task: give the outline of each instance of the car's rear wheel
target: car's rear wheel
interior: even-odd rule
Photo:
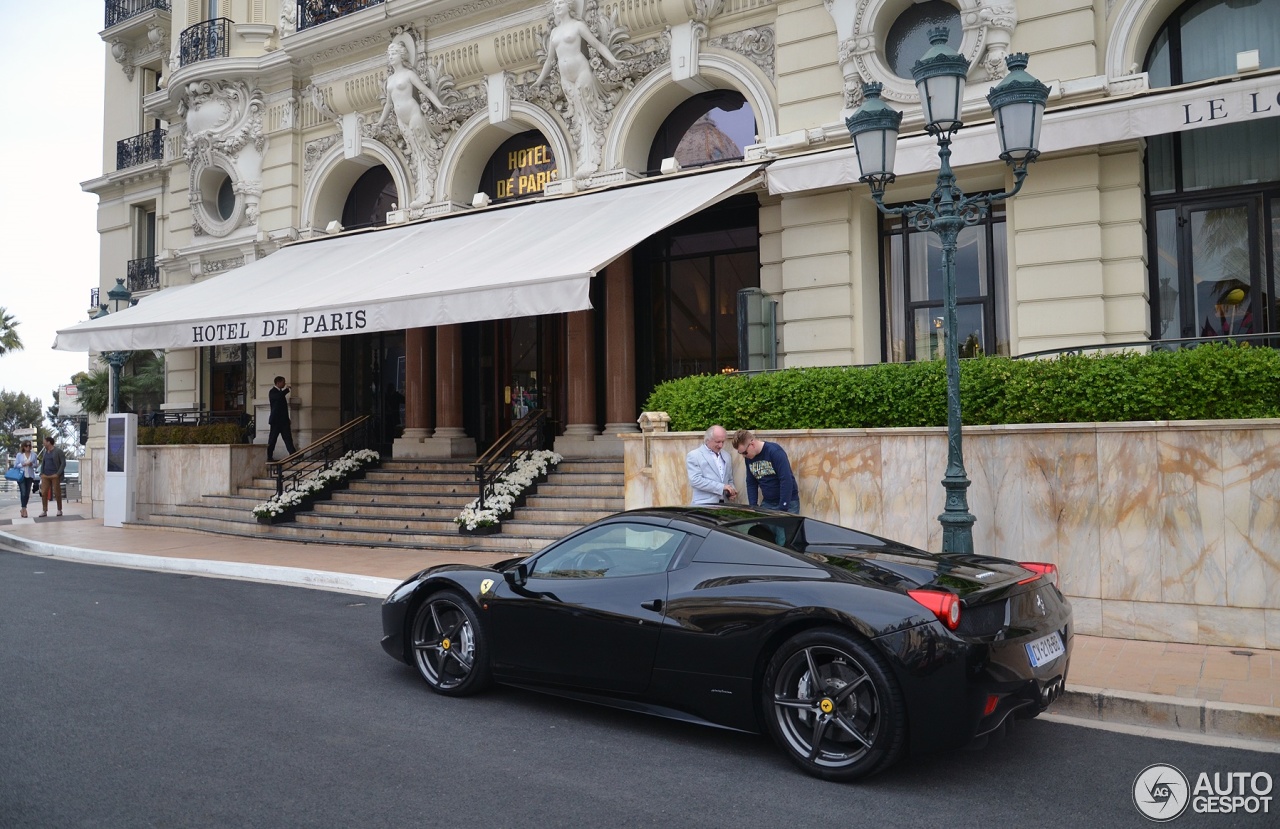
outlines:
[[[482,690],[490,684],[489,656],[487,638],[472,604],[465,597],[453,590],[445,590],[431,595],[421,604],[415,614],[411,629],[413,664],[427,684],[436,692],[451,696],[465,696]]]
[[[842,630],[828,628],[805,631],[788,640],[771,658],[762,685],[764,711],[768,727],[777,744],[806,772],[828,780],[849,781],[888,767],[900,756],[905,738],[905,713],[901,694],[883,659],[864,643]]]

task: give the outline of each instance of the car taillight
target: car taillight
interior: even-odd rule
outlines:
[[[942,623],[950,630],[955,630],[959,625],[961,609],[959,597],[952,593],[943,591],[927,590],[912,590],[907,592],[911,598],[935,614]]]
[[[1018,584],[1028,583],[1042,576],[1047,578],[1056,588],[1058,584],[1058,569],[1055,564],[1040,562],[1020,562],[1019,566],[1031,571],[1037,575],[1021,580]]]

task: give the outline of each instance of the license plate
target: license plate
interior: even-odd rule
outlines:
[[[1049,663],[1066,653],[1059,633],[1055,632],[1025,645],[1031,665],[1035,667],[1040,667]]]

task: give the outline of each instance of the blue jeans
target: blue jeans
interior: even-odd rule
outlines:
[[[32,489],[35,483],[34,479],[24,477],[21,481],[17,481],[18,489],[20,496],[20,505],[21,509],[27,509]]]
[[[799,510],[798,499],[790,502],[784,511],[793,514],[798,514]],[[766,509],[780,510],[779,502],[775,501],[765,501],[761,500],[761,506]]]

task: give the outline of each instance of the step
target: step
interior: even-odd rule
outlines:
[[[434,506],[454,508],[459,510],[476,498],[476,494],[389,493],[381,493],[342,491],[332,494],[329,500],[335,503],[372,505],[376,504],[394,507],[423,507]]]
[[[457,528],[452,516],[403,518],[398,518],[382,515],[363,516],[349,515],[336,515],[313,511],[298,513],[294,522],[297,526],[322,527],[327,529],[360,530],[401,530],[410,532],[438,534],[456,532]]]
[[[315,503],[312,512],[325,516],[338,516],[365,517],[376,516],[394,519],[445,519],[452,520],[461,511],[461,507],[452,505],[442,506],[394,506],[361,504],[330,500]]]
[[[525,537],[504,533],[485,536],[464,535],[455,531],[440,533],[420,533],[385,530],[361,531],[308,526],[292,523],[269,525],[255,521],[251,523],[224,521],[188,514],[154,514],[140,525],[173,527],[225,535],[248,537],[267,537],[272,539],[356,546],[385,546],[417,549],[484,550],[522,554],[536,552],[554,540],[553,536]]]
[[[527,497],[527,508],[602,510],[612,512],[619,512],[625,508],[625,499],[621,497],[581,497],[546,495],[542,494],[546,487],[540,487],[536,494]]]
[[[582,526],[611,515],[617,511],[607,510],[592,510],[572,509],[556,510],[540,508],[531,508],[527,506],[515,510],[512,520],[528,523],[537,523],[542,522],[556,524],[573,523],[578,526]]]
[[[537,496],[570,497],[594,497],[617,498],[623,497],[624,487],[621,481],[615,486],[592,484],[562,484],[558,479],[554,478],[547,483],[539,485],[537,492]]]

